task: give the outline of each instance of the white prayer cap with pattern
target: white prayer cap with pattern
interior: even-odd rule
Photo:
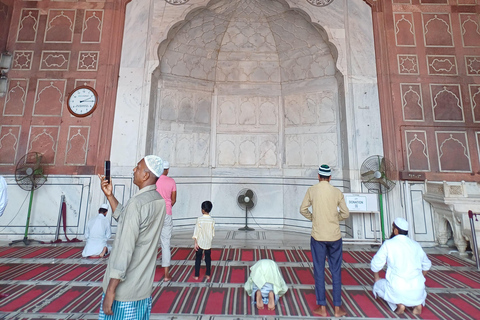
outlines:
[[[400,229],[406,231],[408,231],[408,223],[405,219],[398,217],[396,219],[395,217],[394,224]]]
[[[324,164],[320,166],[318,171],[319,175],[327,177],[331,176],[331,169],[328,165]]]
[[[105,203],[101,205],[100,208],[103,209],[108,210],[108,205],[109,204]]]
[[[144,159],[147,167],[155,176],[159,177],[163,172],[163,161],[160,157],[153,155],[146,155]]]

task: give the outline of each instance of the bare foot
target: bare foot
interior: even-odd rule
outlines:
[[[208,275],[206,275],[206,279],[207,281],[210,280],[211,277]]]
[[[108,249],[106,248],[108,247],[104,247],[102,251],[99,256],[100,257],[104,257],[104,256],[106,253]]]
[[[323,317],[327,317],[326,306],[318,306],[317,308],[313,310],[313,313],[317,315],[319,315]]]
[[[337,317],[342,317],[346,315],[347,314],[346,312],[343,308],[339,306],[335,306],[334,309],[334,316]]]
[[[269,294],[268,306],[268,310],[273,311],[271,310],[275,310],[275,296],[273,291],[270,291]]]
[[[199,278],[200,277],[196,276],[195,275],[194,280],[198,280]]]
[[[405,305],[401,304],[397,304],[397,308],[396,308],[395,312],[397,315],[401,315],[404,314],[405,309]]]
[[[262,310],[264,309],[264,305],[262,297],[261,292],[260,290],[257,290],[255,294],[256,300],[257,309]]]
[[[171,281],[172,278],[169,272],[169,267],[164,267],[165,272],[164,279],[163,281],[166,282]]]
[[[415,315],[420,315],[422,311],[422,305],[419,305],[415,307],[414,308],[412,312]]]

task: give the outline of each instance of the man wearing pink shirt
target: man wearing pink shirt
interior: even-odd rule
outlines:
[[[170,244],[171,235],[173,227],[172,214],[172,208],[176,201],[176,184],[173,178],[168,177],[169,169],[169,161],[163,161],[163,166],[164,170],[162,175],[158,179],[156,185],[157,190],[164,199],[166,203],[166,213],[163,228],[161,234],[162,258],[162,266],[165,270],[164,281],[171,281],[171,276],[169,272],[170,263],[171,259]]]

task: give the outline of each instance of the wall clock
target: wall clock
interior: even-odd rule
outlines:
[[[76,88],[69,94],[67,102],[67,108],[71,114],[77,117],[85,117],[93,113],[97,107],[98,99],[98,94],[95,89],[89,86],[80,86]]]

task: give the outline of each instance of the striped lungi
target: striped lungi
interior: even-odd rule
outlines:
[[[105,315],[103,311],[103,303],[105,295],[103,293],[101,302],[99,316],[99,320],[147,320],[150,318],[150,314],[152,305],[152,301],[151,297],[142,300],[134,301],[118,301],[114,300],[112,307],[113,315]]]

